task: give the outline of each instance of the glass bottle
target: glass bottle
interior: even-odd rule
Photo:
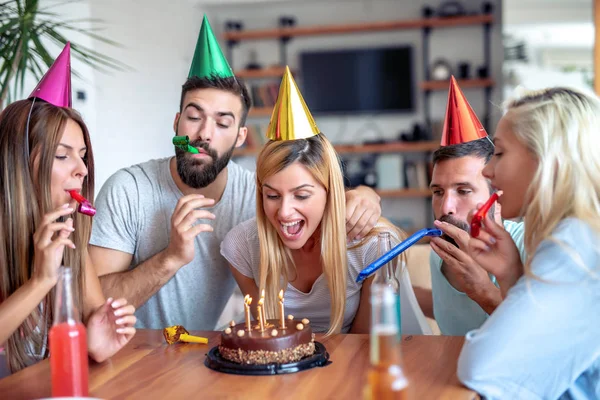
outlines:
[[[396,276],[396,268],[397,258],[394,258],[376,272],[373,284],[381,284],[390,286],[395,294],[397,315],[399,329],[398,334],[401,335],[402,325],[400,295],[400,283]],[[389,232],[378,232],[378,259],[391,250],[391,236]]]
[[[396,300],[397,295],[393,291],[391,286],[374,282],[371,287],[371,318],[370,341],[370,364],[364,398],[371,400],[380,400],[395,399],[404,400],[409,398],[408,391],[408,381],[405,376],[402,369],[399,329],[399,324],[397,319]]]
[[[56,288],[54,307],[54,322],[49,334],[52,397],[88,396],[88,358],[86,329],[80,319],[73,295],[72,269],[64,266],[59,269],[59,277]]]

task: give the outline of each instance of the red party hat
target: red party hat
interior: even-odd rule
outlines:
[[[454,77],[452,76],[450,82],[447,107],[440,146],[446,146],[464,143],[484,138],[488,136],[483,126],[472,109]]]

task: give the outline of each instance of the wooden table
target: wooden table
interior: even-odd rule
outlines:
[[[106,363],[90,365],[90,396],[106,399],[169,398],[251,399],[255,398],[266,399],[360,399],[369,365],[369,335],[335,335],[325,339],[318,334],[316,339],[325,345],[332,361],[329,365],[293,374],[270,376],[249,376],[231,375],[213,371],[204,366],[205,355],[209,349],[218,344],[220,332],[193,332],[210,339],[208,345],[196,344],[183,344],[167,345],[160,330],[138,330],[137,334],[127,346]],[[478,395],[462,386],[456,378],[456,363],[464,338],[444,336],[404,336],[402,343],[404,370],[410,382],[410,399],[477,399]],[[50,379],[49,362],[45,360],[0,381],[0,397],[7,399],[32,399],[50,396]]]

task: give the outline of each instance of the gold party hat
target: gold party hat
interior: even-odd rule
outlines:
[[[267,131],[267,138],[271,140],[287,140],[306,139],[319,134],[321,134],[295,82],[287,65],[286,70],[282,79],[277,100],[275,104]]]

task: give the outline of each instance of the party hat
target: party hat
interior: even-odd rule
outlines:
[[[451,76],[447,107],[444,123],[442,137],[440,145],[446,146],[468,142],[480,139],[487,137],[487,133],[468,102],[453,76]]]
[[[206,15],[204,15],[203,21],[196,46],[194,55],[188,77],[209,78],[212,76],[218,76],[224,78],[234,76],[232,70],[223,54],[211,28]]]
[[[67,42],[64,48],[28,98],[38,98],[59,107],[72,107],[71,84],[70,49],[70,42]]]
[[[286,69],[280,85],[278,97],[274,107],[270,122],[267,131],[267,138],[271,140],[288,140],[305,139],[319,134],[320,132],[294,80],[288,67],[286,65]]]

